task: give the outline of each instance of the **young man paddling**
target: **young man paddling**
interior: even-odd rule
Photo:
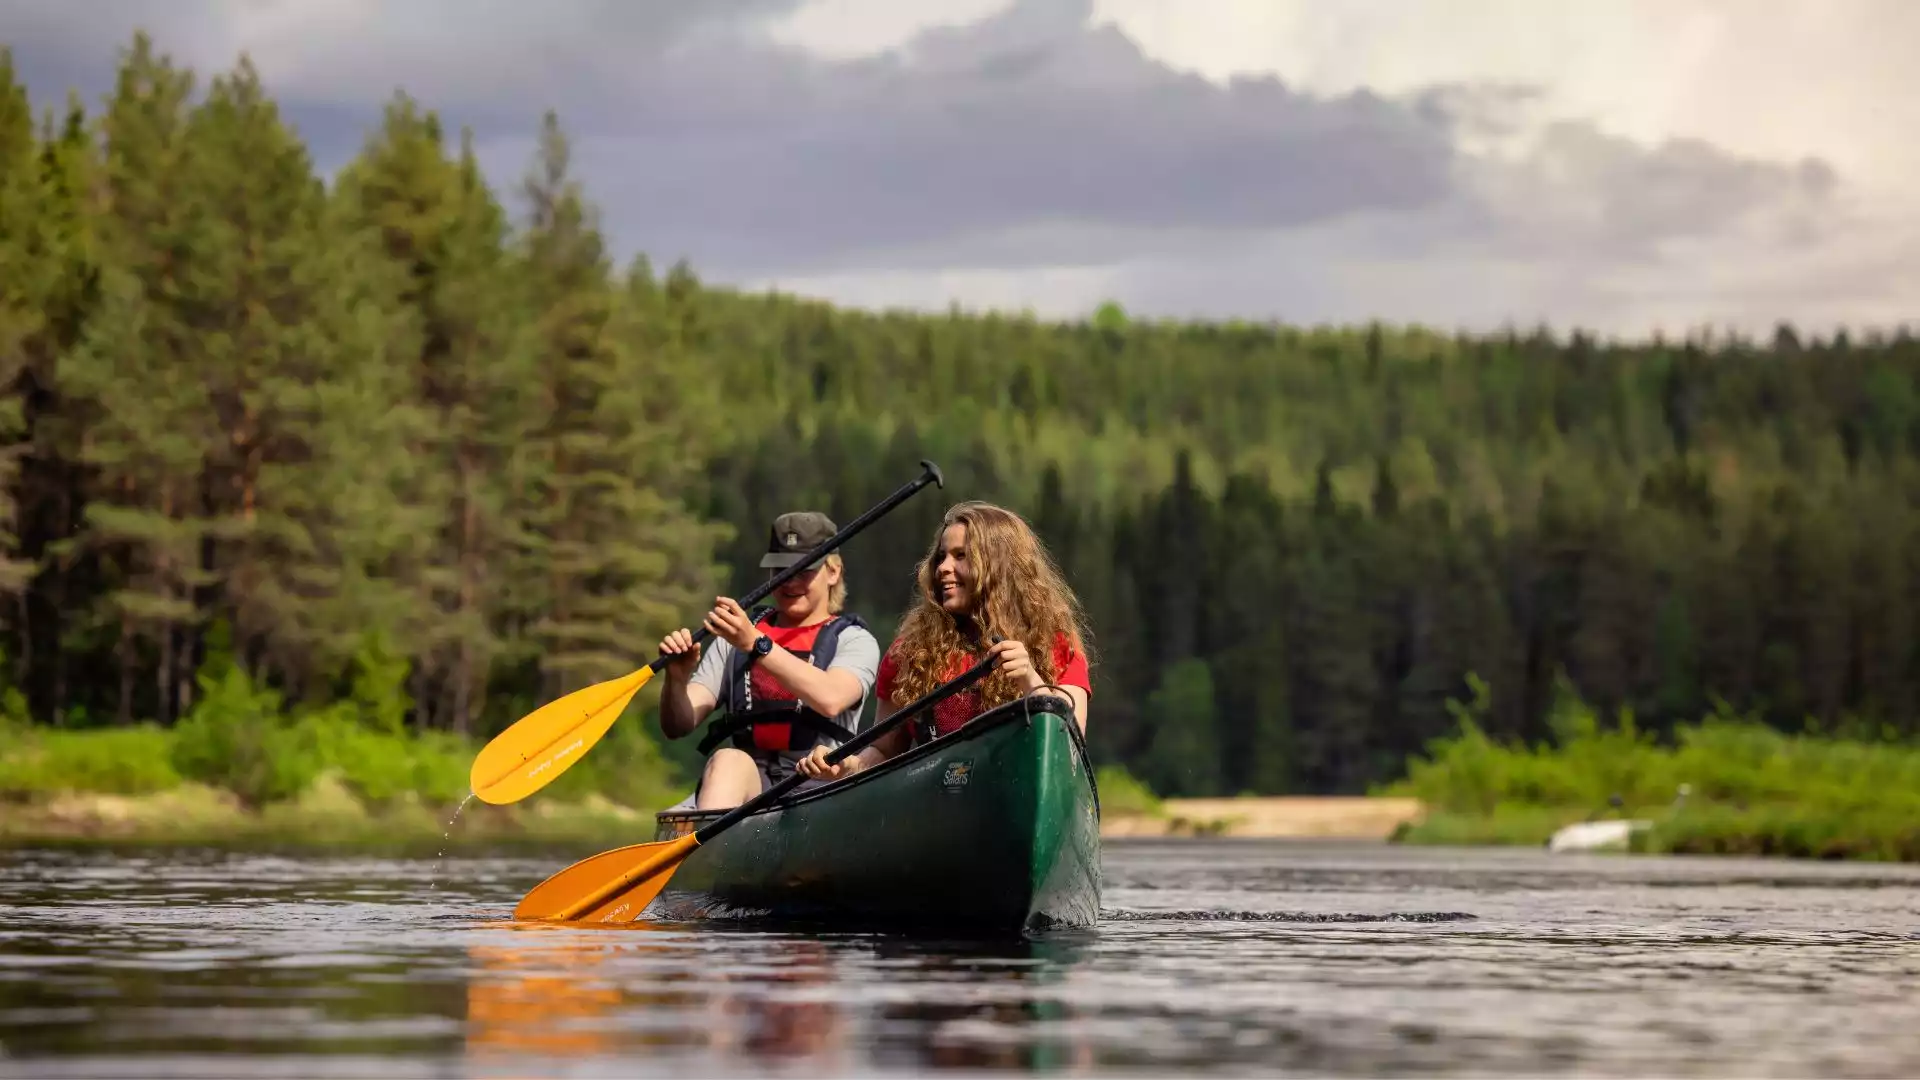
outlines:
[[[702,745],[703,750],[727,737],[733,745],[715,750],[709,758],[694,800],[699,810],[735,807],[793,772],[798,761],[816,747],[823,755],[853,735],[879,662],[878,642],[857,616],[842,614],[846,595],[843,562],[835,551],[790,579],[773,594],[771,609],[748,614],[731,598],[720,596],[702,623],[715,637],[704,653],[684,627],[660,642],[660,653],[678,658],[667,665],[660,703],[660,728],[669,740],[687,736],[722,705],[726,711]],[[820,512],[793,512],[775,518],[761,566],[775,572],[792,565],[838,530],[834,523]]]
[[[1078,601],[1037,536],[1021,516],[986,502],[963,502],[948,510],[931,550],[919,567],[920,598],[906,616],[878,671],[876,723],[958,675],[984,655],[996,657],[995,671],[975,687],[933,705],[931,723],[908,724],[832,767],[824,762],[830,748],[816,748],[798,763],[797,771],[813,779],[830,781],[879,764],[924,739],[949,734],[979,714],[1020,697],[1045,691],[1070,699],[1077,724],[1085,732],[1091,692],[1084,623]],[[982,650],[994,634],[1005,639]]]

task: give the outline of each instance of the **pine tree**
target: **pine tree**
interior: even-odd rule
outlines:
[[[211,438],[194,360],[199,345],[186,304],[184,276],[176,270],[192,263],[194,245],[203,240],[188,177],[187,107],[194,80],[137,35],[101,124],[105,147],[102,177],[106,196],[100,299],[75,350],[58,357],[54,380],[73,401],[73,411],[90,417],[80,459],[94,471],[81,543],[104,560],[110,585],[93,614],[97,626],[112,627],[118,676],[116,716],[123,723],[133,720],[135,684],[143,640],[158,647],[163,675],[156,711],[165,711],[173,686],[166,682],[181,630],[198,618],[196,587],[207,584],[202,547],[206,524],[200,509],[203,454]]]
[[[685,453],[681,436],[699,428],[647,404],[649,395],[672,388],[685,357],[633,347],[633,329],[648,322],[649,293],[617,292],[595,217],[570,173],[570,149],[556,117],[549,112],[543,121],[538,159],[522,190],[530,209],[521,255],[538,342],[538,382],[544,395],[544,424],[536,439],[543,502],[534,532],[542,539],[532,554],[544,576],[543,617],[531,628],[542,649],[539,663],[545,696],[552,697],[628,670],[653,654],[659,636],[711,603],[712,576],[708,554],[722,533],[694,518],[682,500]]]
[[[86,651],[70,632],[88,618],[88,606],[98,589],[97,564],[76,541],[85,507],[83,447],[86,428],[86,407],[62,391],[57,374],[62,358],[75,350],[98,302],[101,277],[98,196],[100,165],[88,117],[72,96],[58,128],[49,116],[38,145],[36,191],[29,225],[2,233],[11,241],[0,245],[8,265],[30,269],[18,295],[28,299],[30,332],[20,341],[18,378],[25,442],[15,495],[21,558],[35,575],[21,603],[18,655],[30,708],[34,715],[62,718],[68,713],[70,672]]]
[[[16,81],[11,50],[0,46],[0,239],[0,313],[0,594],[17,595],[29,581],[34,564],[20,557],[19,516],[15,493],[16,478],[29,438],[22,383],[33,363],[32,346],[48,329],[47,307],[57,286],[60,267],[41,218],[49,201],[44,194],[30,102],[23,86]]]
[[[401,486],[401,497],[417,527],[418,548],[396,552],[387,572],[416,596],[418,620],[406,632],[416,655],[415,696],[423,724],[470,731],[497,665],[515,660],[515,617],[525,620],[535,601],[510,572],[526,539],[522,531],[533,481],[526,445],[537,425],[530,332],[506,247],[508,228],[504,212],[487,187],[465,134],[458,160],[448,159],[438,119],[401,94],[389,104],[381,130],[342,175],[337,198],[344,220],[373,234],[401,277],[396,298],[411,327],[402,344],[403,400],[419,405],[421,427],[409,446],[416,465]]]
[[[208,456],[208,506],[224,603],[238,633],[297,696],[323,693],[341,679],[369,634],[397,641],[409,628],[408,595],[377,573],[419,536],[420,509],[396,500],[396,486],[413,468],[406,451],[419,426],[395,352],[404,327],[387,298],[397,287],[371,240],[335,214],[305,151],[262,91],[255,71],[244,58],[234,73],[214,82],[207,103],[195,113],[194,188],[210,201],[195,279],[204,345],[199,359],[221,450]]]

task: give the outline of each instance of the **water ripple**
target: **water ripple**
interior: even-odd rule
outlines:
[[[1099,918],[1104,922],[1266,922],[1312,924],[1363,923],[1439,923],[1476,919],[1474,915],[1462,912],[1356,913],[1209,910],[1149,910],[1103,909]]]
[[[10,1074],[170,1076],[700,1075],[781,1072],[896,1075],[932,1071],[1370,1075],[1920,1075],[1920,1046],[1910,1034],[1911,987],[1920,981],[1920,923],[1911,910],[1917,868],[1719,860],[1553,857],[1537,851],[1454,851],[1186,840],[1108,845],[1103,916],[1097,928],[1000,941],[729,923],[639,924],[619,933],[511,922],[518,896],[567,860],[298,858],[218,854],[9,853],[0,889],[0,1053]]]

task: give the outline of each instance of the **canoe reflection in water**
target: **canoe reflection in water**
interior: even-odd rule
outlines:
[[[867,1053],[872,1063],[881,1067],[985,1069],[1078,1073],[1091,1072],[1096,1063],[1091,1039],[1076,1027],[1078,1014],[1061,993],[1080,955],[1073,936],[1057,935],[1049,939],[964,941],[878,940],[873,957],[881,966],[911,971],[913,993],[909,999],[880,1005]]]
[[[857,1067],[1066,1069],[1093,1065],[1092,1047],[1072,1034],[1073,1011],[1047,990],[1067,973],[1056,948],[1035,942],[935,943],[864,937],[824,941],[775,933],[745,933],[637,922],[617,933],[552,927],[498,926],[526,942],[501,943],[498,932],[468,948],[472,963],[467,988],[467,1055],[491,1069],[513,1059],[646,1060],[648,1073],[671,1064],[698,1069],[735,1062],[833,1072]]]

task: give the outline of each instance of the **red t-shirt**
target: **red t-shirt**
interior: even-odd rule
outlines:
[[[932,709],[935,734],[944,737],[984,711],[977,686],[954,694],[935,704]],[[1085,656],[1073,647],[1067,634],[1056,635],[1052,659],[1056,674],[1052,681],[1061,686],[1076,686],[1091,694],[1089,670]],[[889,646],[877,672],[875,690],[878,701],[891,701],[898,670],[893,648]],[[968,658],[956,654],[942,678],[943,682],[959,676],[971,665]]]

